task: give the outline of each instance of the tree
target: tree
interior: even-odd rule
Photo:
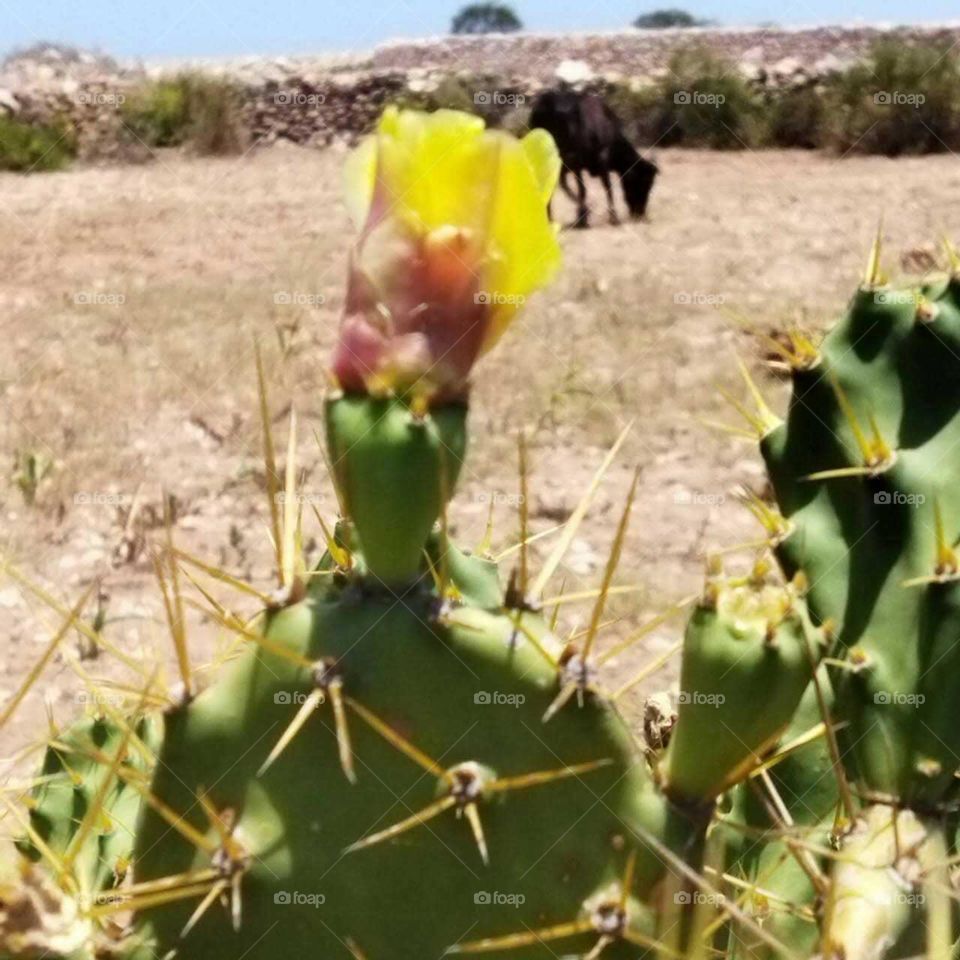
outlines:
[[[497,32],[507,33],[522,29],[522,22],[512,8],[505,4],[486,2],[470,4],[463,8],[453,19],[451,29],[453,34],[479,34]]]
[[[655,10],[640,16],[634,21],[634,26],[643,29],[688,28],[708,25],[708,21],[697,18],[685,10],[674,8],[664,8]]]

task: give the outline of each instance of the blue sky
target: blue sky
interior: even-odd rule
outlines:
[[[31,0],[0,0],[0,53],[39,40],[58,40],[123,56],[156,59],[176,57],[301,53],[368,48],[392,37],[414,37],[445,32],[461,0]],[[617,28],[630,22],[639,12],[661,6],[682,6],[699,15],[730,24],[774,22],[786,24],[874,21],[944,20],[959,15],[956,0],[927,0],[922,6],[906,0],[740,0],[515,0],[514,7],[530,30],[580,30]]]

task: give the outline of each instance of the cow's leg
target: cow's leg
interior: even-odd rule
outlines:
[[[577,215],[574,226],[580,228],[585,228],[589,226],[589,209],[587,203],[587,190],[582,171],[575,169],[574,174],[578,188],[576,200],[577,206]]]
[[[565,164],[561,169],[559,183],[560,186],[564,193],[574,202],[578,201],[576,195],[569,184],[568,177],[570,170]]]
[[[600,174],[600,178],[607,196],[608,208],[608,217],[611,224],[616,225],[621,222],[616,211],[614,198],[609,169],[604,168]]]
[[[561,169],[559,184],[564,193],[577,205],[577,215],[573,225],[577,227],[587,226],[589,213],[586,203],[586,187],[580,170],[573,169],[564,164]],[[578,191],[574,193],[567,176],[572,172],[578,184]]]

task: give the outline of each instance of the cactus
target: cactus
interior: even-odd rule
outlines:
[[[960,688],[956,649],[957,512],[950,502],[959,454],[960,263],[951,248],[951,279],[908,292],[882,282],[878,244],[849,312],[818,346],[799,332],[773,344],[794,382],[786,420],[774,416],[743,367],[757,412],[746,412],[769,470],[775,501],[745,496],[765,531],[759,557],[740,575],[709,561],[705,588],[612,646],[603,635],[603,618],[636,497],[636,479],[627,496],[586,628],[563,641],[542,608],[547,588],[623,438],[611,450],[540,572],[530,571],[525,497],[521,497],[516,566],[503,576],[491,558],[452,544],[447,517],[466,455],[470,373],[530,294],[551,277],[559,252],[545,209],[559,170],[553,142],[536,132],[518,142],[463,114],[389,111],[347,168],[359,230],[326,406],[327,453],[341,514],[331,530],[321,521],[327,553],[313,570],[303,561],[294,417],[281,490],[263,365],[258,353],[266,473],[279,587],[268,596],[165,542],[156,565],[182,682],[175,687],[122,651],[112,650],[139,676],[121,709],[97,698],[93,715],[50,737],[42,772],[24,788],[28,812],[0,796],[24,835],[0,875],[0,957],[274,959],[287,951],[326,957],[414,960],[445,955],[622,957],[681,956],[870,958],[952,954],[951,859],[960,736],[952,713]],[[613,687],[610,661],[693,602],[680,645],[680,695],[675,719],[657,698],[642,741],[619,713],[623,697],[667,658]],[[183,616],[186,580],[234,641],[215,671],[192,664]],[[66,617],[43,658],[0,718],[2,727],[72,627],[109,650],[105,639],[60,604],[8,564],[5,571]],[[209,576],[263,602],[252,618],[223,605],[204,585]],[[520,437],[521,493],[526,491],[526,447]]]
[[[848,847],[876,851],[860,839],[878,832],[877,819],[900,817],[883,804],[904,807],[922,820],[921,830],[940,834],[952,808],[960,737],[951,706],[960,692],[956,579],[960,570],[954,549],[958,519],[951,498],[959,465],[960,420],[956,392],[944,386],[957,381],[957,342],[960,331],[958,260],[950,247],[951,275],[914,289],[895,289],[881,274],[879,237],[871,252],[866,275],[845,316],[828,335],[815,355],[796,353],[788,357],[795,385],[786,422],[768,431],[760,442],[783,517],[784,531],[774,548],[785,571],[803,570],[810,583],[807,601],[816,620],[837,625],[832,675],[848,817],[854,817]],[[884,924],[871,934],[833,909],[827,911],[825,949],[851,957],[870,955],[896,938],[919,911],[895,908],[904,900],[888,896]],[[904,891],[917,890],[917,875],[901,877]],[[848,885],[851,879],[838,867],[834,883]],[[909,843],[905,840],[897,855],[907,861]],[[871,894],[862,891],[865,920]]]
[[[788,420],[764,438],[762,448],[790,534],[776,548],[786,569],[804,569],[811,582],[809,601],[817,617],[839,623],[838,646],[848,664],[838,675],[838,718],[847,724],[842,737],[850,743],[855,778],[869,791],[926,805],[943,802],[952,784],[960,733],[947,706],[960,689],[955,650],[958,564],[953,548],[960,511],[950,503],[960,459],[956,396],[944,386],[956,379],[955,345],[960,334],[957,280],[913,291],[890,288],[872,271],[846,316],[823,342],[817,364],[798,366]]]

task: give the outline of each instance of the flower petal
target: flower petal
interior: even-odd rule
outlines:
[[[561,257],[556,228],[546,215],[546,185],[550,183],[549,152],[534,142],[540,164],[536,168],[530,161],[530,148],[505,135],[501,135],[501,149],[498,187],[490,227],[490,254],[484,284],[493,304],[493,312],[483,351],[489,350],[498,340],[528,295],[549,281],[559,268]]]
[[[349,155],[345,164],[343,173],[345,202],[350,216],[357,228],[361,230],[367,219],[372,202],[376,177],[377,153],[378,145],[376,136],[368,136]]]
[[[542,198],[545,204],[549,202],[557,186],[561,167],[561,161],[556,144],[552,136],[545,130],[538,128],[530,132],[520,140],[540,188]]]

